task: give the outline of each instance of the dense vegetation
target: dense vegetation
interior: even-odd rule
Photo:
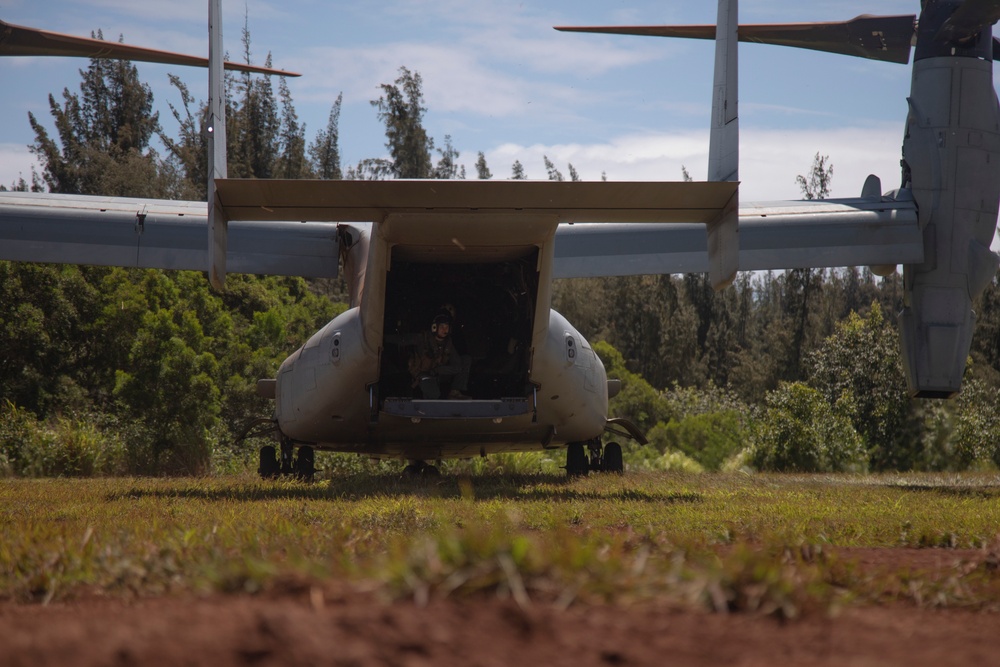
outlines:
[[[309,335],[344,307],[312,292],[302,279],[230,276],[225,294],[212,293],[201,273],[0,263],[0,297],[4,304],[0,330],[0,385],[4,394],[0,410],[0,469],[19,475],[113,473],[206,472],[211,461],[224,468],[247,454],[227,448],[248,420],[267,415],[267,402],[255,396],[256,379],[273,376],[278,364]]]
[[[1000,283],[995,281],[977,303],[979,321],[964,393],[948,403],[917,401],[906,396],[892,314],[902,307],[899,276],[878,280],[866,271],[799,269],[776,274],[741,274],[732,288],[716,294],[702,275],[629,277],[563,281],[556,285],[554,305],[594,341],[612,376],[624,379],[624,390],[612,403],[612,413],[631,418],[650,434],[651,446],[626,452],[631,468],[717,469],[749,466],[763,470],[835,471],[950,470],[1000,465],[1000,307]],[[244,424],[269,412],[252,390],[257,378],[272,377],[279,361],[342,308],[343,285],[336,282],[232,275],[223,293],[213,293],[201,274],[1,263],[0,273],[0,474],[51,475],[199,473],[244,468],[254,449],[232,444]],[[149,90],[130,63],[94,60],[83,73],[79,91],[49,98],[55,136],[33,115],[28,118],[37,136],[32,148],[45,168],[12,187],[66,193],[198,199],[205,197],[204,103],[196,103],[180,79],[171,77],[181,103],[169,108],[181,126],[177,138],[164,135]],[[285,83],[248,75],[227,77],[230,176],[304,178],[465,178],[466,170],[448,136],[440,149],[424,129],[421,75],[403,68],[371,104],[386,129],[386,155],[342,169],[338,144],[341,97],[332,104],[329,123],[308,142]],[[799,177],[807,198],[827,196],[833,170],[819,154],[808,179]],[[502,458],[499,465],[546,468],[561,464],[540,456],[516,461]],[[479,179],[493,177],[481,151],[474,166]],[[551,180],[565,177],[546,156],[544,165]],[[524,166],[516,162],[510,177],[525,178]],[[167,152],[162,157],[151,146],[157,136]],[[331,459],[329,469],[355,466]]]

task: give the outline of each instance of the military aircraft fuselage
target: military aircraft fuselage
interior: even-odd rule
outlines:
[[[607,419],[608,383],[604,366],[584,337],[551,306],[553,242],[557,222],[554,218],[501,215],[463,219],[459,214],[389,215],[383,222],[340,225],[342,257],[351,292],[351,307],[324,327],[281,365],[275,384],[275,418],[283,437],[323,449],[422,460],[483,455],[503,451],[527,451],[600,437]],[[468,367],[468,386],[462,400],[444,399],[423,398],[407,365],[414,347],[402,342],[431,329],[433,317],[447,307],[454,313],[450,337]]]

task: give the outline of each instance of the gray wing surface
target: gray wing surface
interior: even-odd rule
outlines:
[[[923,262],[924,248],[914,203],[907,197],[886,196],[830,200],[742,203],[739,210],[739,270],[911,264]],[[556,236],[554,276],[559,278],[699,272],[708,272],[707,227],[697,224],[635,224],[607,225],[586,223],[559,226]]]
[[[205,271],[207,266],[207,208],[205,202],[196,202],[48,194],[0,192],[0,260],[64,263]],[[337,275],[338,259],[337,225],[329,223],[267,222],[230,222],[227,264],[236,272],[313,277],[333,277]]]
[[[0,192],[0,259],[204,271],[207,266],[206,204],[202,202]],[[923,244],[914,204],[907,196],[872,196],[853,199],[750,203],[740,205],[740,270],[846,266],[912,264],[923,261]],[[671,213],[671,220],[690,214],[696,222],[650,222],[658,217],[649,205],[633,186],[613,186],[615,193],[638,208],[620,216],[589,199],[586,190],[575,188],[517,190],[520,210],[570,208],[565,218],[589,221],[559,225],[556,235],[554,276],[581,277],[696,272],[709,270],[705,218],[715,207],[700,209],[687,203]],[[263,208],[283,198],[286,209],[267,212],[292,217],[329,216],[329,201],[317,201],[303,192],[302,200],[284,193],[245,203],[241,213],[257,221],[230,221],[227,265],[234,272],[312,277],[337,276],[338,240],[336,222],[277,222],[262,220]],[[376,186],[349,197],[335,188],[328,192],[346,198],[336,217],[378,217],[385,212],[375,201],[382,199]],[[401,188],[425,187],[405,184],[392,191],[400,208],[437,208],[422,193],[410,202]],[[472,196],[459,204],[472,210],[482,203],[475,189],[490,185],[488,181],[465,190]],[[561,201],[549,200],[549,192],[563,193],[573,204]],[[457,202],[449,196],[444,198],[449,209]],[[308,201],[306,207],[295,206],[296,201]],[[606,216],[614,223],[597,222]],[[709,199],[722,199],[718,192]]]

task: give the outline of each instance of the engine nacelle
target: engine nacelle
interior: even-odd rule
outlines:
[[[925,259],[922,264],[904,266],[904,306],[899,318],[903,362],[911,394],[922,397],[951,397],[960,390],[975,323],[972,303],[995,276],[999,259],[989,248],[995,232],[1000,191],[1000,116],[992,79],[992,62],[978,57],[928,57],[914,62],[909,111],[903,147],[904,187],[910,186],[918,208],[918,220],[924,236]],[[981,39],[991,39],[987,29]]]

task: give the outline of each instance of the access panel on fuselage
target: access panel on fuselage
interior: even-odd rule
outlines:
[[[409,370],[409,360],[415,349],[407,340],[415,334],[431,330],[436,315],[453,310],[451,334],[457,353],[465,358],[470,370],[466,394],[473,399],[486,400],[528,396],[532,392],[528,381],[533,323],[538,289],[538,248],[533,246],[503,260],[470,262],[424,261],[407,257],[402,253],[394,253],[387,276],[382,351],[378,394],[381,398],[422,398]]]

